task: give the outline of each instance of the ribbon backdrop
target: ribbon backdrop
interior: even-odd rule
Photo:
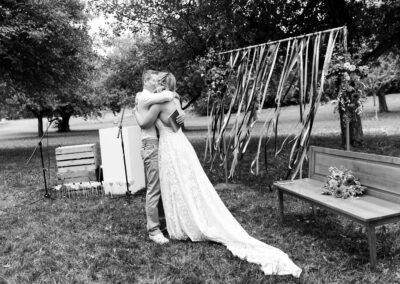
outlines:
[[[235,86],[227,90],[221,100],[211,102],[209,97],[208,113],[209,121],[208,135],[205,158],[208,152],[213,162],[218,154],[227,168],[229,153],[233,156],[230,166],[229,178],[233,176],[240,156],[245,152],[251,138],[253,128],[258,119],[259,114],[268,96],[275,95],[275,110],[269,113],[263,124],[262,132],[259,137],[256,155],[251,164],[251,171],[254,175],[259,173],[259,161],[263,137],[267,136],[265,144],[273,137],[275,141],[275,155],[278,155],[286,144],[292,144],[288,165],[289,171],[287,178],[294,179],[301,168],[306,155],[313,124],[323,92],[324,82],[335,44],[340,37],[346,49],[347,33],[346,27],[340,27],[319,32],[219,53],[222,58],[227,61],[231,70],[230,77]],[[287,136],[278,148],[277,142],[279,118],[282,110],[281,105],[283,100],[289,95],[293,95],[293,92],[297,92],[299,104],[299,121],[293,132]],[[278,84],[272,92],[270,85],[272,75]],[[228,135],[226,133],[230,120],[232,127]],[[227,112],[226,109],[226,104],[230,104]]]

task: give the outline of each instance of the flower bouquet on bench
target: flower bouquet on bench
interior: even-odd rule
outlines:
[[[322,194],[327,195],[332,195],[338,198],[342,198],[347,199],[345,198],[360,196],[365,194],[367,188],[361,185],[360,181],[353,174],[350,170],[342,167],[339,169],[335,167],[329,167],[329,175],[327,176],[327,180],[323,187]]]

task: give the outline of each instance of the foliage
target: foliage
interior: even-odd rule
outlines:
[[[3,94],[7,95],[10,99],[33,113],[40,119],[46,115],[51,116],[58,103],[70,88],[75,89],[77,85],[82,85],[86,78],[90,68],[89,62],[92,55],[91,42],[87,29],[87,16],[84,12],[84,4],[78,0],[58,1],[21,1],[11,0],[3,3],[0,7],[0,72],[0,84]]]
[[[198,114],[205,115],[207,111],[207,109],[206,80],[205,82],[206,66],[204,57],[197,57],[196,59],[188,61],[184,69],[181,79],[177,81],[178,91],[183,97],[187,102],[183,107],[184,110],[189,107],[193,107],[193,108]]]
[[[337,111],[342,111],[344,115],[344,119],[349,121],[354,120],[356,115],[361,116],[363,109],[363,104],[366,100],[366,94],[364,91],[364,86],[362,79],[366,77],[369,69],[367,66],[357,66],[352,59],[348,56],[337,55],[327,77],[333,79],[335,87],[334,102],[336,104],[335,109]]]
[[[361,185],[360,181],[353,174],[350,170],[343,167],[339,169],[335,167],[329,167],[329,174],[327,177],[326,183],[324,184],[322,194],[327,195],[332,195],[338,198],[343,198],[345,199],[350,197],[354,197],[362,195],[366,192],[366,187]]]
[[[355,13],[359,15],[357,21],[356,19],[357,31],[360,34],[358,42],[362,44],[361,49],[368,48],[363,55],[363,62],[376,60],[381,56],[392,52],[398,55],[400,50],[399,40],[400,36],[400,1],[396,0],[386,0],[384,1],[366,1],[358,12],[356,9]]]
[[[199,107],[199,113],[205,113],[207,97],[207,91],[201,74],[206,74],[201,61],[207,61],[207,53],[212,49],[217,51],[264,42],[300,32],[304,27],[293,23],[305,23],[304,18],[307,14],[301,13],[305,6],[299,1],[293,1],[289,3],[285,1],[233,1],[220,0],[216,1],[111,1],[90,1],[93,8],[107,15],[115,15],[117,20],[114,24],[115,35],[121,35],[126,29],[137,37],[148,33],[150,42],[137,47],[143,51],[138,54],[141,58],[142,66],[149,69],[168,70],[176,75],[178,83],[178,91],[189,104],[197,100],[201,100],[195,107]],[[308,21],[319,13],[320,7],[310,8],[313,6],[306,4]]]
[[[135,38],[129,37],[118,37],[114,39],[108,39],[106,42],[110,50],[106,56],[101,68],[103,72],[102,76],[102,80],[99,84],[99,89],[103,88],[102,92],[102,96],[105,107],[106,106],[114,112],[120,112],[124,105],[129,105],[134,102],[135,94],[142,90],[142,72],[147,61],[146,52],[150,44],[146,38],[140,37]]]
[[[368,73],[368,76],[363,80],[366,86],[365,89],[368,95],[374,97],[374,104],[376,95],[381,98],[385,96],[387,93],[400,91],[399,85],[400,79],[400,60],[399,55],[395,55],[394,53],[389,53],[388,55],[382,56],[376,60],[372,63]],[[384,111],[384,106],[381,105],[383,99],[379,99],[379,105],[380,111]]]
[[[57,97],[56,103],[53,107],[52,111],[52,115],[56,120],[55,124],[59,132],[70,132],[69,121],[72,116],[79,116],[84,118],[100,116],[100,110],[105,108],[103,97],[99,91],[95,89],[96,79],[97,81],[96,75],[100,73],[96,70],[92,70],[85,80],[78,84],[69,86],[61,91],[61,95]]]
[[[88,37],[85,38],[85,26],[81,24],[84,19],[82,3],[75,0],[71,0],[64,3],[66,1],[43,1],[39,2],[29,1],[7,1],[5,5],[1,6],[2,21],[1,32],[1,52],[2,80],[8,79],[8,83],[17,88],[21,87],[23,91],[33,91],[52,90],[71,78],[75,78],[74,74],[79,75],[81,64],[81,58],[75,56],[80,49],[90,44]]]
[[[392,84],[400,79],[400,69],[399,65],[400,63],[400,59],[399,55],[395,55],[392,53],[381,57],[373,63],[369,70],[367,77],[365,81],[367,85],[367,90],[368,94],[373,94],[379,92],[380,89],[389,89]]]
[[[223,57],[220,56],[212,49],[203,57],[198,58],[197,63],[199,67],[204,73],[201,74],[202,80],[204,81],[205,87],[204,95],[194,103],[196,112],[202,115],[207,114],[207,109],[211,107],[214,104],[223,100],[227,100],[223,111],[226,112],[229,108],[229,101],[232,97],[235,86],[235,73]]]
[[[249,1],[245,0],[233,1],[220,0],[214,1],[205,0],[197,1],[118,1],[88,1],[95,10],[106,15],[112,15],[116,20],[113,25],[116,36],[122,36],[127,30],[136,37],[148,37],[149,43],[137,47],[142,51],[137,54],[141,57],[141,68],[167,70],[176,74],[180,96],[190,103],[200,100],[194,107],[199,109],[199,113],[204,113],[207,99],[207,90],[200,74],[205,74],[200,58],[206,59],[208,51],[212,49],[219,51],[252,45],[347,24],[349,31],[349,45],[353,53],[363,49],[365,58],[383,44],[397,32],[396,26],[400,23],[395,12],[390,11],[392,6],[398,8],[393,0],[376,3],[372,1],[349,1],[345,0],[325,1],[271,1]],[[295,96],[283,97],[283,104],[297,104],[300,100]],[[278,86],[280,77],[272,76],[271,87]],[[274,106],[274,99],[269,96],[265,102],[265,106]],[[382,31],[387,26],[389,30]]]

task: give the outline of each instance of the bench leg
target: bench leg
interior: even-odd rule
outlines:
[[[375,226],[371,224],[367,224],[368,243],[369,247],[370,261],[371,268],[374,268],[376,264],[377,260],[376,245],[376,239]]]
[[[315,205],[312,205],[312,211],[314,219],[317,219],[317,213]]]
[[[280,212],[280,219],[282,223],[284,219],[284,211],[283,198],[283,194],[282,190],[278,189],[279,206]]]

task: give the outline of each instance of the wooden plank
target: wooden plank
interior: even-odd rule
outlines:
[[[387,156],[353,152],[339,150],[312,146],[310,149],[310,158],[309,177],[321,181],[325,181],[329,172],[328,170],[330,166],[334,166],[338,167],[342,166],[352,170],[355,176],[359,178],[362,184],[370,188],[370,192],[375,196],[379,196],[388,199],[395,198],[398,202],[400,199],[400,158]]]
[[[70,167],[60,168],[58,169],[58,173],[64,173],[71,172],[88,171],[94,171],[96,170],[96,166],[94,165],[83,165],[85,166],[80,166]]]
[[[91,176],[83,176],[81,177],[74,177],[62,179],[59,179],[59,183],[73,183],[80,182],[95,181],[96,179],[95,177]]]
[[[93,158],[89,158],[85,159],[80,159],[72,160],[58,161],[57,164],[58,169],[65,167],[73,167],[83,165],[95,165],[95,159]],[[71,170],[73,170],[72,168]]]
[[[313,151],[317,153],[324,153],[333,155],[337,156],[341,156],[355,159],[373,161],[387,163],[391,164],[400,165],[400,158],[398,157],[379,155],[360,152],[345,151],[343,150],[328,148],[313,146],[311,146],[312,150]]]
[[[330,166],[334,166],[338,167],[342,166],[353,171],[355,176],[359,178],[361,183],[366,186],[374,188],[378,188],[395,194],[400,195],[400,167],[396,165],[377,163],[375,161],[357,160],[348,159],[343,157],[321,154],[317,156],[315,168],[315,172],[320,176],[324,173],[328,174],[328,170]]]
[[[371,222],[375,227],[387,224],[398,222],[400,221],[400,216],[395,216],[393,217],[388,217],[384,219],[375,221],[373,222]]]
[[[95,158],[95,153],[93,152],[82,152],[80,153],[64,154],[60,154],[56,155],[56,159],[57,161],[70,160],[79,159],[88,158],[92,157]]]
[[[96,172],[92,171],[82,171],[78,172],[60,173],[62,174],[58,173],[57,176],[58,181],[64,181],[65,184],[66,180],[73,179],[77,179],[81,181],[87,181],[88,179],[92,181],[97,180],[97,177]]]
[[[68,171],[70,172],[59,173],[58,171],[57,176],[58,177],[66,178],[73,177],[80,177],[92,175],[94,176],[96,175],[96,171]]]
[[[366,224],[367,223],[357,217],[354,217],[330,207],[323,204],[319,202],[314,202],[314,201],[302,196],[296,195],[295,193],[288,191],[284,191],[285,194],[294,196],[294,197],[299,199],[303,201],[319,207],[320,208],[321,208],[339,215],[341,215],[354,221],[360,224],[365,226]]]
[[[400,216],[400,204],[380,199],[376,197],[367,195],[361,197],[357,199],[352,198],[344,199],[338,199],[332,196],[325,195],[321,195],[323,183],[312,179],[293,180],[293,183],[279,184],[278,182],[273,184],[282,190],[291,194],[313,202],[317,204],[321,204],[336,211],[364,222],[378,221],[385,218]]]
[[[83,145],[79,145],[65,146],[56,148],[56,155],[65,154],[75,153],[86,152],[95,152],[95,144],[81,144]]]

